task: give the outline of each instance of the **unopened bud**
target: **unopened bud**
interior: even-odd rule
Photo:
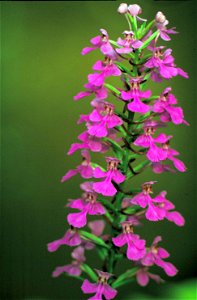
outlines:
[[[140,6],[136,4],[132,4],[134,5],[129,5],[128,9],[129,13],[133,16],[138,16],[136,15],[141,14],[142,10]]]
[[[126,14],[128,11],[128,7],[126,3],[121,3],[120,6],[119,6],[117,11],[121,14]]]
[[[166,19],[165,15],[161,12],[160,11],[158,12],[157,13],[155,17],[156,22],[159,23],[163,24],[166,20]]]

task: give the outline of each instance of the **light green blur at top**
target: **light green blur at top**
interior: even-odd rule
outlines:
[[[116,39],[124,30],[128,30],[126,20],[116,12],[120,1],[100,1],[14,2],[1,2],[2,10],[2,119],[3,145],[2,157],[3,175],[2,220],[2,239],[3,269],[0,299],[57,299],[76,300],[87,299],[82,295],[79,282],[63,276],[57,279],[51,279],[51,273],[56,266],[70,263],[70,247],[63,247],[55,253],[47,253],[46,244],[62,236],[67,228],[66,221],[67,209],[63,208],[69,198],[79,197],[79,183],[83,181],[78,176],[63,184],[59,183],[61,176],[80,162],[80,154],[76,153],[70,157],[65,156],[70,144],[76,141],[77,135],[84,130],[83,125],[75,125],[80,113],[90,113],[89,98],[74,103],[72,96],[81,91],[94,62],[103,56],[97,51],[93,52],[84,57],[80,55],[81,49],[89,44],[90,38],[97,35],[101,27],[107,29],[112,39]],[[171,125],[166,132],[174,135],[172,146],[182,153],[180,157],[186,164],[189,170],[185,173],[155,175],[149,170],[134,180],[136,187],[146,180],[159,180],[154,192],[167,190],[169,198],[186,219],[186,226],[180,229],[170,222],[148,223],[137,231],[147,240],[149,245],[154,236],[161,234],[163,238],[163,245],[171,254],[171,260],[180,271],[176,278],[168,279],[161,273],[170,282],[158,287],[154,284],[145,289],[140,288],[134,283],[120,290],[117,300],[133,299],[131,294],[140,291],[150,296],[153,292],[158,300],[164,297],[177,298],[168,291],[176,282],[179,287],[181,280],[192,278],[194,271],[194,201],[195,189],[193,168],[195,164],[194,123],[196,101],[193,88],[195,84],[194,71],[194,35],[195,13],[193,1],[161,1],[143,0],[136,2],[143,7],[142,17],[151,20],[159,10],[167,16],[170,23],[169,28],[176,26],[180,34],[172,36],[172,42],[168,44],[173,50],[177,65],[190,74],[189,81],[180,77],[158,84],[150,83],[154,94],[160,93],[164,87],[171,85],[180,105],[184,108],[186,120],[191,123],[191,127]],[[101,268],[95,252],[87,254],[89,264],[93,267]],[[131,262],[126,262],[118,266],[117,272],[122,272]],[[92,156],[103,164],[105,158],[99,154]],[[109,101],[114,101],[112,96]]]

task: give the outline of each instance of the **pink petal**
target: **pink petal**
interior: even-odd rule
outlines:
[[[147,210],[145,215],[148,220],[152,221],[156,221],[163,220],[165,216],[165,210],[157,207],[153,205],[149,205],[148,209]]]
[[[172,160],[175,167],[175,168],[181,172],[185,172],[186,171],[186,167],[184,163],[180,160],[176,158],[172,158],[170,157],[168,158]]]
[[[99,47],[102,41],[100,34],[99,36],[94,37],[90,40],[91,44],[93,44],[95,46]]]
[[[114,115],[110,116],[109,116],[107,120],[107,124],[108,128],[114,128],[116,126],[122,125],[123,123],[123,121],[118,116]]]
[[[147,105],[142,102],[137,98],[133,98],[135,99],[130,103],[128,105],[128,109],[131,111],[143,114],[148,113],[146,112],[150,111],[151,108]]]
[[[159,247],[158,250],[158,254],[162,259],[167,258],[171,255],[166,251],[168,250],[163,249],[165,248]]]
[[[126,177],[126,176],[122,174],[119,170],[114,170],[113,172],[112,179],[118,184],[122,183],[125,179]]]
[[[85,279],[81,287],[81,288],[83,292],[83,293],[87,294],[96,293],[98,288],[98,283],[90,283],[89,280]]]
[[[107,179],[106,180],[101,182],[97,182],[93,184],[93,187],[96,192],[101,194],[105,196],[113,196],[115,195],[117,191],[111,182]]]
[[[88,81],[94,85],[96,86],[100,86],[103,85],[104,81],[104,74],[102,73],[96,73],[94,74],[89,74],[88,77]]]
[[[126,238],[124,233],[121,234],[114,238],[112,238],[113,244],[118,247],[120,247],[124,246],[127,242]]]
[[[135,49],[140,48],[143,44],[141,41],[137,40],[136,40],[132,43],[132,47]]]
[[[175,212],[167,212],[166,217],[169,221],[173,222],[178,226],[184,226],[185,222],[185,220],[182,215],[178,212],[174,211]]]
[[[91,222],[90,223],[89,221],[88,226],[91,230],[93,234],[97,236],[101,236],[101,235],[103,232],[105,226],[105,222],[102,220],[96,220]]]
[[[70,170],[62,177],[61,182],[62,182],[66,181],[77,174],[79,172],[76,170]]]
[[[94,169],[93,177],[96,178],[102,178],[107,176],[107,172],[101,170],[101,168],[97,167]]]
[[[146,286],[147,285],[149,281],[149,277],[147,273],[147,272],[142,269],[140,269],[136,274],[136,278],[139,285],[144,286]]]
[[[90,121],[94,122],[98,122],[102,120],[102,116],[100,115],[96,109],[94,110],[93,110],[91,114],[89,116]]]
[[[92,47],[85,47],[84,49],[83,47],[81,54],[84,55],[85,55],[94,50],[96,49]]]
[[[75,200],[71,200],[71,202],[67,204],[68,207],[77,209],[82,210],[83,210],[85,205],[86,205],[85,201],[81,199],[77,199]]]
[[[117,290],[114,289],[107,284],[105,284],[104,286],[103,293],[104,297],[105,295],[106,300],[109,300],[115,298],[115,297],[117,294]]]
[[[138,136],[136,140],[134,141],[134,145],[139,146],[141,146],[145,148],[149,148],[151,144],[153,139],[152,138],[151,136],[147,135],[143,135],[145,134]]]
[[[131,202],[132,204],[136,204],[142,207],[143,208],[145,208],[150,200],[151,200],[151,197],[149,195],[145,195],[142,193],[140,193],[138,194],[132,198]]]
[[[93,125],[88,127],[88,132],[90,135],[98,137],[98,138],[105,137],[108,135],[108,130],[107,132],[106,124],[103,124],[103,122],[101,122],[97,125]]]
[[[75,213],[68,214],[67,219],[68,223],[73,226],[79,228],[84,227],[86,225],[87,221],[87,212],[85,211],[81,211],[83,212]]]
[[[73,258],[77,260],[77,261],[82,262],[86,260],[85,256],[84,255],[84,248],[80,246],[76,248],[72,251],[71,255],[72,257]]]
[[[101,214],[99,215],[105,214],[105,210],[104,208],[100,203],[96,202],[92,204],[90,203],[88,210],[88,214],[93,215],[97,215]]]
[[[162,267],[167,275],[172,277],[176,275],[178,271],[174,265],[169,262],[163,262],[163,266]]]
[[[104,69],[103,62],[100,60],[96,62],[93,66],[93,70],[97,70],[102,71]]]
[[[92,93],[90,92],[79,92],[78,94],[74,96],[74,100],[78,100],[85,97],[90,95]]]
[[[153,162],[158,162],[166,159],[167,158],[167,154],[166,151],[165,151],[158,147],[154,144],[152,144],[147,153],[147,155],[146,153],[148,159]]]

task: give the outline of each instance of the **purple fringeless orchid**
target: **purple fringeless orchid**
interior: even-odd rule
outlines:
[[[163,248],[158,245],[162,240],[161,236],[157,236],[150,247],[143,235],[143,222],[146,218],[146,224],[166,220],[175,224],[180,227],[185,225],[185,218],[175,209],[175,205],[167,198],[166,187],[161,192],[154,194],[153,187],[157,181],[151,179],[145,171],[148,167],[155,175],[165,172],[186,172],[186,166],[179,158],[179,152],[173,148],[175,137],[165,131],[169,124],[173,126],[182,126],[190,124],[184,119],[184,111],[178,104],[174,89],[169,84],[169,80],[178,75],[184,78],[188,78],[187,73],[175,65],[175,60],[169,47],[162,45],[163,41],[169,42],[172,36],[177,33],[174,28],[167,28],[169,22],[161,11],[155,13],[155,19],[148,23],[146,19],[141,18],[142,8],[137,4],[131,4],[121,3],[118,8],[118,13],[126,17],[128,26],[116,40],[111,40],[106,29],[100,29],[101,34],[94,37],[90,40],[91,45],[82,49],[82,55],[91,54],[92,51],[99,51],[100,56],[93,66],[93,71],[88,76],[88,83],[84,84],[84,90],[74,96],[75,101],[85,98],[90,99],[90,111],[81,113],[77,123],[84,127],[83,131],[78,136],[78,142],[73,142],[66,154],[71,155],[77,151],[81,151],[82,161],[62,177],[61,182],[65,182],[77,174],[87,181],[80,183],[82,195],[74,195],[79,190],[73,191],[74,199],[69,199],[65,207],[68,213],[66,218],[70,227],[65,233],[63,237],[47,244],[48,252],[55,252],[62,245],[70,246],[72,250],[71,254],[72,260],[61,266],[56,267],[52,274],[54,278],[62,274],[82,280],[81,290],[86,295],[90,294],[89,300],[108,300],[116,298],[119,287],[135,280],[141,286],[146,286],[151,279],[157,283],[165,282],[159,275],[152,273],[151,266],[158,266],[169,276],[175,276],[178,271],[174,264],[165,260],[171,255]],[[95,260],[97,253],[102,263],[99,271],[88,264],[88,259],[85,255],[94,250]],[[121,274],[116,266],[123,258],[128,261],[129,268]],[[131,180],[143,173],[140,180],[141,187]],[[95,156],[101,154],[100,162],[95,162]],[[162,88],[157,84],[161,81],[165,84]],[[158,85],[156,94],[154,85]],[[171,199],[170,191],[168,191],[169,199]],[[139,236],[139,227],[142,231]],[[152,86],[148,85],[152,80]]]

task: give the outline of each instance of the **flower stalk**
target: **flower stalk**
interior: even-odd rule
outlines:
[[[117,8],[119,13],[125,15],[126,19],[129,24],[129,31],[123,31],[124,37],[114,41],[110,39],[106,29],[101,29],[101,35],[91,38],[91,47],[85,47],[82,51],[82,56],[99,49],[103,55],[103,60],[98,60],[93,67],[94,73],[88,75],[88,83],[84,85],[86,90],[78,93],[73,99],[77,101],[87,96],[93,96],[91,103],[93,109],[89,114],[80,116],[78,124],[85,123],[86,130],[78,136],[79,142],[71,145],[67,155],[71,155],[76,151],[81,151],[82,161],[76,168],[67,172],[61,180],[63,182],[78,174],[86,181],[80,184],[82,195],[75,199],[70,199],[67,205],[68,209],[78,210],[68,214],[67,219],[70,227],[62,238],[48,244],[48,250],[52,252],[57,250],[61,245],[67,245],[75,248],[70,255],[74,260],[68,265],[57,267],[53,273],[54,278],[64,273],[82,280],[87,274],[93,283],[85,278],[81,288],[85,294],[95,294],[91,299],[99,300],[116,298],[117,288],[135,280],[142,286],[146,286],[151,278],[158,283],[163,281],[159,276],[149,272],[150,268],[155,265],[161,267],[168,276],[175,276],[178,271],[174,265],[164,260],[170,256],[164,248],[158,246],[162,238],[157,236],[150,247],[146,246],[146,241],[137,234],[137,228],[143,220],[158,222],[165,219],[179,226],[183,226],[185,221],[181,214],[175,210],[174,204],[166,198],[167,192],[162,190],[158,195],[154,196],[154,189],[155,181],[141,182],[141,187],[136,187],[131,180],[144,172],[147,168],[151,168],[153,172],[159,174],[163,172],[185,172],[186,168],[183,162],[178,158],[179,153],[169,145],[173,136],[162,133],[157,133],[157,129],[165,128],[170,122],[176,125],[182,124],[188,125],[184,118],[183,109],[177,105],[177,100],[171,92],[171,87],[167,87],[158,95],[154,95],[151,90],[145,90],[149,81],[156,83],[167,80],[179,75],[188,79],[188,74],[175,65],[172,50],[158,45],[159,40],[170,41],[170,35],[177,32],[173,29],[167,29],[168,22],[161,12],[157,13],[155,19],[147,24],[147,20],[138,16],[143,12],[138,4],[128,5],[124,3]],[[96,251],[103,262],[100,270],[93,270],[86,262],[85,253],[89,250]],[[91,152],[106,154],[109,150],[112,156],[105,155],[105,167],[91,161]],[[120,275],[116,266],[123,258],[128,260],[130,268]],[[110,76],[120,77],[120,86],[113,86],[110,82]],[[122,103],[122,113],[116,107],[116,102]],[[109,94],[113,97],[115,104],[107,101]]]

